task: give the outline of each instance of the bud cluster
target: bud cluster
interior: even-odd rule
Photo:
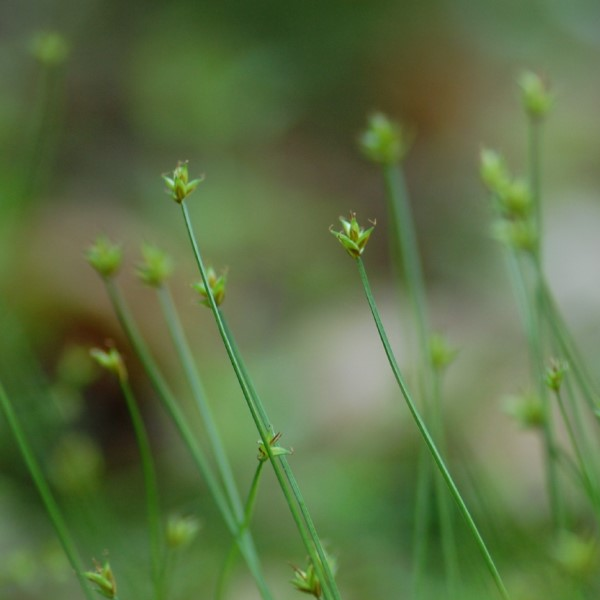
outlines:
[[[383,113],[375,113],[369,119],[367,128],[360,137],[359,143],[364,155],[371,161],[384,165],[391,165],[398,164],[405,156],[410,146],[410,137],[401,126],[391,121]]]
[[[530,188],[527,182],[521,178],[511,176],[501,155],[492,150],[482,149],[480,160],[480,175],[484,184],[491,193],[500,219],[493,225],[493,231],[496,237],[511,247],[526,252],[531,252],[536,249],[538,242],[538,232],[534,220],[533,199]]]
[[[84,573],[85,577],[92,583],[95,584],[97,592],[104,597],[110,599],[115,600],[117,597],[117,588],[115,579],[109,563],[106,561],[103,565],[95,564],[95,571],[88,571]]]
[[[194,191],[203,180],[203,176],[199,178],[189,181],[188,173],[187,162],[179,162],[171,175],[163,175],[162,177],[165,182],[167,187],[167,191],[171,196],[174,201],[180,204]]]
[[[212,267],[207,268],[207,278],[208,286],[217,306],[220,306],[224,299],[225,295],[227,277],[225,272],[218,275]],[[203,282],[199,282],[192,285],[197,292],[198,292],[201,297],[200,303],[207,307],[211,307],[209,296],[209,292]]]
[[[350,213],[349,221],[340,216],[343,229],[342,231],[335,231],[331,225],[330,229],[331,233],[335,236],[344,248],[353,258],[357,259],[361,256],[374,229],[375,222],[372,222],[373,226],[366,230],[359,225],[355,213]]]

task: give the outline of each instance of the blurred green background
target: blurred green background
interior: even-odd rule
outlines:
[[[0,374],[23,418],[64,505],[86,560],[109,555],[125,599],[146,596],[149,588],[139,465],[127,415],[115,383],[93,371],[81,349],[113,339],[125,352],[156,448],[164,510],[196,514],[202,523],[201,535],[181,559],[172,598],[208,598],[230,541],[212,503],[121,335],[99,279],[83,260],[83,249],[101,233],[123,243],[128,262],[120,279],[151,344],[182,399],[188,395],[152,295],[132,275],[142,242],[159,243],[177,262],[172,287],[244,490],[255,466],[256,436],[208,312],[198,305],[189,284],[197,278],[178,209],[165,193],[160,175],[187,159],[191,176],[207,174],[189,204],[204,255],[216,266],[229,268],[228,296],[224,309],[284,444],[296,449],[292,461],[320,532],[339,561],[339,580],[344,598],[410,598],[416,434],[394,387],[353,266],[329,234],[328,226],[350,210],[379,222],[365,259],[399,356],[409,374],[415,360],[403,288],[394,284],[389,259],[382,184],[378,170],[360,157],[356,141],[370,111],[382,110],[410,126],[417,136],[405,166],[429,289],[434,324],[462,351],[447,377],[446,411],[453,468],[466,491],[516,599],[569,598],[545,553],[543,478],[535,436],[518,431],[501,411],[501,396],[527,387],[526,354],[499,250],[489,236],[489,213],[476,171],[481,145],[499,148],[516,171],[525,169],[525,126],[514,81],[523,68],[534,68],[550,79],[557,102],[546,131],[543,162],[549,276],[585,349],[598,347],[599,249],[600,120],[600,5],[592,0],[485,0],[242,2],[81,0],[74,2],[21,0],[0,5],[0,309]],[[80,597],[6,426],[0,423],[0,598],[8,600]],[[287,583],[305,556],[273,477],[264,480],[253,527],[274,589],[281,599],[299,596]],[[493,597],[481,560],[457,517],[464,564],[473,598]],[[259,597],[240,564],[229,596],[241,600]],[[445,597],[435,542],[430,581],[432,597]]]

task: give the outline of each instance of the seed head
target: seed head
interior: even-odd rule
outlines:
[[[179,162],[171,175],[163,174],[162,177],[165,182],[167,187],[167,191],[175,202],[181,204],[198,186],[203,180],[205,176],[189,181],[188,173],[187,162]]]
[[[335,231],[331,225],[330,231],[338,240],[344,248],[353,258],[357,259],[361,256],[372,233],[376,223],[372,221],[373,226],[366,230],[360,226],[356,219],[356,214],[351,211],[349,221],[340,216],[340,221],[343,227],[343,231]]]

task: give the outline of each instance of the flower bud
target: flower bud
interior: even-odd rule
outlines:
[[[127,371],[122,356],[116,348],[111,348],[107,351],[104,351],[97,348],[90,349],[90,354],[100,366],[117,375],[117,376],[121,381],[125,381],[127,378]]]
[[[318,578],[313,563],[309,562],[308,567],[304,570],[292,565],[294,572],[294,577],[290,582],[297,590],[314,596],[316,599],[321,599],[322,589],[321,583]],[[334,558],[326,555],[326,559],[332,573],[336,571],[336,562]]]
[[[69,54],[69,45],[63,35],[57,32],[56,31],[39,33],[32,39],[30,47],[32,55],[41,63],[49,67],[58,66],[65,62]]]
[[[508,220],[502,220],[495,223],[492,230],[493,236],[500,241],[504,243],[509,247],[519,251],[532,253],[536,250],[538,242],[538,236],[537,229],[531,221],[527,220],[510,221]]]
[[[505,406],[505,411],[509,416],[513,417],[518,424],[522,427],[528,429],[541,427],[544,423],[546,419],[544,408],[540,399],[536,395],[530,394],[518,396],[512,396],[506,399]]]
[[[444,337],[438,334],[436,334],[431,337],[429,346],[432,365],[437,371],[441,371],[451,363],[455,358],[458,352],[455,348],[452,348]]]
[[[226,286],[226,272],[218,276],[213,268],[209,267],[206,274],[207,275],[208,285],[217,306],[220,306],[224,299]],[[211,306],[209,298],[209,294],[203,282],[199,282],[194,284],[193,285],[194,289],[200,294],[201,298],[200,303],[208,307]]]
[[[203,180],[203,176],[197,179],[188,182],[188,173],[187,162],[179,162],[177,166],[174,170],[171,176],[165,175],[161,175],[166,184],[168,193],[169,193],[174,201],[180,204],[192,193]]]
[[[483,148],[480,154],[480,176],[485,186],[493,193],[501,195],[509,183],[510,177],[504,161],[500,154],[493,150]]]
[[[281,437],[281,433],[276,433],[278,434],[273,435],[269,442],[270,449],[273,456],[289,455],[293,453],[293,450],[282,447],[277,444],[277,443]],[[269,459],[269,455],[264,443],[260,439],[258,442],[258,455],[257,457],[260,462],[264,462]]]
[[[367,128],[361,136],[359,140],[360,146],[365,156],[373,162],[385,165],[391,165],[399,163],[405,156],[410,145],[410,141],[409,137],[402,127],[391,121],[381,113],[375,113],[369,119]]]
[[[338,240],[345,249],[352,257],[357,259],[361,256],[374,229],[375,223],[373,220],[373,226],[366,230],[360,226],[356,219],[356,214],[351,212],[349,221],[340,216],[340,222],[342,223],[343,231],[334,231],[332,225],[329,230]]]
[[[122,253],[121,246],[113,243],[107,237],[99,237],[94,244],[89,247],[85,254],[88,263],[104,278],[109,278],[115,275],[121,267],[122,261]]]
[[[111,599],[117,599],[117,588],[115,579],[110,566],[108,562],[105,562],[102,566],[98,564],[95,565],[95,571],[88,571],[84,573],[85,577],[96,586],[96,591],[106,598]]]
[[[519,79],[519,83],[522,93],[522,100],[526,112],[532,119],[541,119],[546,116],[550,109],[552,104],[552,96],[549,91],[547,86],[539,75],[530,71],[523,73]]]
[[[201,526],[195,516],[180,516],[178,515],[170,517],[167,523],[166,539],[168,546],[174,549],[187,545],[195,538]]]
[[[546,371],[545,381],[547,386],[553,391],[559,393],[566,372],[568,368],[568,364],[562,360],[552,359]]]
[[[144,244],[141,249],[142,255],[142,261],[137,268],[137,275],[145,284],[151,287],[160,288],[164,282],[170,275],[172,271],[172,262],[169,256],[157,247],[149,244]]]
[[[515,179],[506,185],[502,193],[499,194],[500,209],[505,217],[512,219],[523,219],[530,216],[533,204],[532,197],[529,185],[524,179]]]

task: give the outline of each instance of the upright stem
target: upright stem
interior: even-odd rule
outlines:
[[[236,347],[229,335],[211,290],[205,268],[197,244],[187,206],[185,200],[180,203],[186,227],[195,258],[219,332],[256,427],[275,474],[307,551],[320,580],[325,599],[340,600],[340,595],[323,547],[289,464],[284,456],[274,457],[270,443],[274,433],[261,401],[251,384]]]
[[[398,385],[419,431],[458,508],[482,553],[485,562],[503,599],[508,600],[509,596],[489,551],[450,473],[413,400],[399,368],[376,306],[362,259],[358,257],[357,265],[368,303],[388,360]]]
[[[244,510],[244,520],[240,525],[238,533],[227,555],[219,576],[216,588],[215,596],[215,600],[221,600],[224,596],[225,586],[236,556],[237,548],[236,540],[243,535],[250,525],[258,493],[260,480],[262,473],[262,469],[264,465],[264,461],[259,461],[251,484],[250,489]]]
[[[84,571],[77,552],[76,547],[59,507],[48,485],[37,460],[30,446],[25,433],[14,410],[11,402],[2,384],[0,382],[0,408],[3,412],[36,487],[39,493],[63,549],[77,577],[83,592],[87,600],[95,600],[96,597],[90,587],[84,575]]]
[[[139,449],[146,496],[150,541],[151,564],[153,580],[155,588],[155,599],[162,600],[163,595],[163,586],[161,580],[162,571],[161,566],[162,530],[156,473],[152,457],[152,453],[148,436],[142,417],[130,385],[125,374],[119,376],[119,381],[130,415]]]
[[[202,419],[207,435],[209,444],[213,451],[218,469],[234,513],[239,520],[244,512],[243,506],[230,463],[210,406],[207,401],[205,392],[188,343],[168,288],[164,286],[157,289],[158,298],[179,359],[190,385],[195,402]]]
[[[408,295],[415,321],[420,360],[419,386],[422,391],[424,416],[432,423],[432,431],[439,447],[445,450],[445,440],[441,401],[440,374],[433,366],[431,352],[431,330],[428,317],[426,292],[416,232],[403,171],[399,165],[386,165],[383,170],[387,202],[393,230],[394,250],[393,255],[398,267],[402,265]],[[450,598],[457,594],[459,574],[456,544],[450,502],[440,477],[427,472],[431,467],[430,460],[419,460],[417,485],[419,496],[428,495],[432,482],[436,493],[436,504],[440,521],[444,560]],[[428,541],[427,530],[430,518],[428,503],[417,502],[415,516],[415,545],[416,549],[415,572],[415,590],[417,594],[425,570]]]

